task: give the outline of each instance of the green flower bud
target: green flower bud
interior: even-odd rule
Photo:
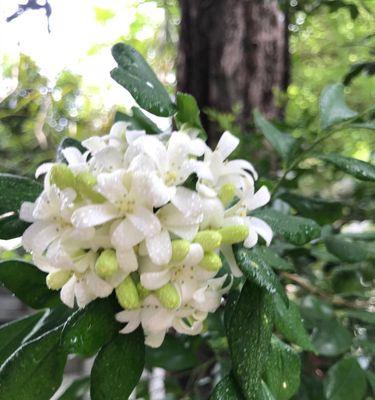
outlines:
[[[56,185],[59,189],[74,188],[75,186],[75,178],[73,173],[66,164],[56,164],[51,168],[50,175],[50,183]]]
[[[58,290],[62,288],[65,285],[72,275],[71,271],[63,270],[58,270],[60,271],[53,272],[48,274],[46,278],[46,283],[49,289],[54,290]]]
[[[238,243],[243,241],[248,237],[249,233],[249,228],[245,225],[234,225],[230,226],[227,226],[220,229],[219,231],[222,237],[222,242],[226,244],[231,244]]]
[[[171,261],[174,262],[179,262],[185,259],[190,249],[190,242],[186,240],[173,240],[172,243],[172,256]]]
[[[115,274],[118,270],[118,264],[117,260],[116,253],[114,250],[110,249],[106,249],[101,253],[96,262],[95,266],[95,270],[98,275],[99,276],[104,279],[108,278]]]
[[[227,183],[222,186],[219,192],[218,196],[222,202],[224,206],[228,206],[233,199],[235,195],[235,191],[236,189],[234,185],[229,183]]]
[[[218,231],[214,230],[204,230],[199,232],[198,232],[194,240],[194,242],[195,242],[201,245],[204,250],[209,252],[212,251],[217,248],[220,247],[222,239],[220,234]]]
[[[152,293],[151,292],[151,291],[142,286],[140,282],[138,282],[136,286],[137,288],[138,293],[141,300],[143,300]]]
[[[217,253],[213,252],[207,252],[202,259],[199,264],[199,266],[209,271],[217,272],[222,266],[222,262],[220,257]]]
[[[168,309],[175,309],[179,307],[181,302],[181,300],[178,292],[174,285],[170,283],[168,283],[163,286],[157,290],[156,289],[155,294],[163,306]]]
[[[95,191],[93,187],[96,185],[97,181],[95,176],[88,172],[79,172],[76,177],[76,188],[81,197],[87,198],[96,203],[101,203],[105,201],[105,198],[99,193]]]
[[[118,301],[121,306],[125,309],[135,309],[139,308],[140,304],[139,294],[135,285],[131,277],[129,275],[115,290]]]

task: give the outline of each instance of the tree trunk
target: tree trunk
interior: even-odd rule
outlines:
[[[231,112],[235,106],[240,109],[238,122],[243,128],[251,119],[251,113],[254,108],[259,108],[268,118],[277,118],[282,116],[282,109],[277,106],[274,100],[274,90],[285,90],[289,79],[289,60],[287,19],[285,15],[278,7],[277,0],[179,0],[182,14],[177,71],[178,90],[192,94],[197,100],[201,108],[213,108],[221,112]],[[203,114],[203,123],[208,131],[210,143],[215,143],[215,125]]]

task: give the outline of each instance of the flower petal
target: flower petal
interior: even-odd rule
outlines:
[[[269,246],[273,236],[273,232],[269,225],[267,223],[260,219],[255,217],[249,217],[249,222],[248,227],[249,225],[249,230],[253,229],[254,230],[266,241],[267,246]]]
[[[154,263],[158,265],[162,265],[167,264],[170,260],[172,256],[172,248],[170,236],[167,230],[162,230],[161,232],[154,236],[146,238],[146,244],[149,256]]]
[[[112,293],[113,289],[113,288],[110,284],[103,280],[98,277],[94,272],[90,271],[85,275],[87,285],[90,291],[97,297],[104,298],[108,296]]]
[[[177,187],[175,195],[171,200],[172,204],[183,214],[187,217],[194,217],[200,215],[202,212],[202,203],[200,198],[198,194],[191,190],[184,187]]]
[[[117,209],[107,202],[103,204],[95,204],[84,206],[74,211],[72,215],[71,220],[72,224],[78,228],[84,228],[96,226],[112,220],[118,217],[118,213]]]
[[[34,222],[33,212],[35,207],[35,203],[29,202],[23,202],[20,209],[19,216],[20,219],[27,222]]]
[[[137,206],[134,213],[128,215],[128,218],[134,226],[137,229],[143,233],[145,237],[150,237],[155,235],[160,232],[161,228],[160,222],[156,215],[153,212],[142,206]]]
[[[155,290],[160,288],[170,281],[171,276],[171,272],[169,268],[168,268],[161,271],[153,272],[145,272],[140,274],[140,280],[143,287],[150,290]]]
[[[221,245],[221,250],[229,265],[232,273],[234,277],[240,277],[243,275],[241,270],[239,268],[235,259],[232,247],[231,245]]]
[[[116,252],[116,256],[119,266],[121,270],[127,273],[130,273],[137,270],[138,266],[138,263],[136,255],[133,249],[127,250],[128,249],[117,248]]]
[[[221,155],[223,159],[226,159],[237,147],[239,143],[239,139],[232,134],[228,131],[225,131],[221,137],[219,141],[215,151],[218,151]]]
[[[145,344],[150,347],[155,348],[156,348],[160,347],[163,342],[165,337],[166,331],[161,331],[163,332],[153,333],[147,333],[146,331],[145,340]]]
[[[113,245],[116,249],[123,250],[127,250],[131,249],[136,245],[141,242],[144,238],[144,234],[135,227],[128,219],[124,219],[114,230],[111,236],[111,241]]]
[[[75,286],[77,281],[75,276],[74,274],[62,288],[60,294],[61,301],[66,305],[71,308],[75,307],[74,306],[75,292]]]
[[[246,200],[246,205],[248,210],[250,211],[258,208],[263,206],[269,202],[270,200],[270,194],[268,189],[266,186],[262,186],[253,196],[247,199]]]

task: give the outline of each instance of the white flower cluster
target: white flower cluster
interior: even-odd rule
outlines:
[[[255,193],[254,184],[257,175],[251,164],[244,160],[226,161],[238,144],[239,140],[228,132],[223,134],[215,150],[211,150],[193,131],[183,130],[167,135],[148,135],[140,131],[128,131],[125,123],[117,122],[106,136],[90,138],[82,143],[87,150],[84,154],[73,147],[63,149],[63,154],[68,163],[51,163],[40,166],[36,175],[46,174],[43,191],[35,203],[24,203],[21,208],[21,219],[33,223],[23,234],[23,247],[32,253],[34,263],[41,270],[47,272],[47,286],[53,290],[61,290],[61,300],[71,308],[76,302],[80,309],[96,298],[105,298],[115,291],[119,303],[124,310],[116,315],[117,320],[126,324],[123,333],[128,333],[142,325],[147,344],[156,348],[161,344],[168,329],[172,327],[178,332],[193,335],[199,333],[208,314],[219,307],[223,294],[229,290],[231,278],[220,272],[222,265],[221,252],[226,258],[234,276],[242,275],[234,259],[231,245],[243,241],[246,247],[254,247],[260,234],[269,245],[273,233],[266,223],[247,214],[269,202],[269,192],[264,186]]]

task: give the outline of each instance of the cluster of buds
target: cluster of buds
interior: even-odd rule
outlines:
[[[238,145],[238,139],[228,132],[224,133],[215,150],[211,150],[192,130],[182,130],[160,135],[146,135],[143,131],[128,131],[126,123],[117,122],[106,136],[92,137],[83,142],[86,152],[82,153],[76,148],[64,148],[63,153],[67,163],[47,163],[38,168],[36,176],[45,175],[43,191],[35,203],[24,203],[21,208],[21,218],[32,223],[23,236],[23,246],[31,253],[36,266],[47,273],[47,285],[52,290],[59,290],[62,301],[70,307],[84,307],[92,300],[109,296],[114,292],[123,310],[116,315],[117,320],[126,324],[121,332],[128,333],[142,325],[148,346],[159,347],[166,333],[171,327],[180,333],[195,335],[199,333],[208,314],[219,307],[223,296],[230,288],[233,276],[242,275],[233,257],[232,244],[242,242],[247,248],[257,244],[259,234],[268,245],[272,237],[272,231],[264,221],[251,216],[251,211],[269,202],[269,192],[264,186],[255,192],[254,185],[257,175],[251,164],[244,160],[226,160]],[[225,257],[229,266],[226,271],[221,264]]]

